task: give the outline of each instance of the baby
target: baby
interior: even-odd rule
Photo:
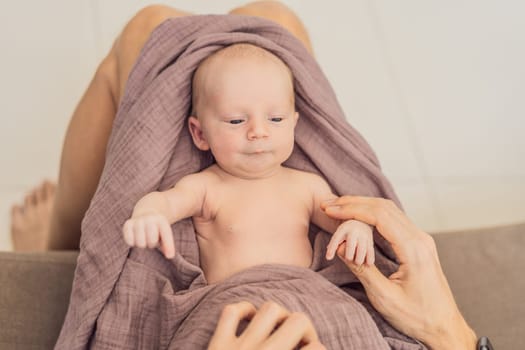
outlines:
[[[193,80],[193,110],[188,120],[189,129],[195,146],[202,151],[211,151],[216,163],[198,173],[185,176],[172,188],[164,192],[155,192],[148,194],[138,201],[129,220],[123,225],[123,236],[128,245],[143,248],[159,247],[167,258],[175,257],[175,248],[170,224],[191,216],[197,235],[201,265],[208,283],[216,283],[242,270],[260,264],[273,263],[310,267],[312,259],[312,248],[307,235],[310,221],[333,235],[327,247],[326,259],[333,259],[339,245],[346,241],[346,257],[358,264],[375,262],[371,226],[355,220],[340,222],[330,218],[321,210],[321,202],[335,197],[325,180],[317,175],[281,166],[291,154],[294,144],[294,130],[299,116],[295,109],[293,81],[291,71],[277,56],[252,44],[235,44],[218,51],[204,60],[196,70]]]

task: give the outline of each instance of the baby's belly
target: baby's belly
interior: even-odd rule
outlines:
[[[312,249],[307,232],[292,232],[277,234],[271,234],[260,232],[252,232],[248,234],[229,235],[226,233],[216,232],[212,234],[198,235],[201,266],[209,284],[217,283],[236,273],[253,266],[265,264],[283,264],[304,267],[310,267],[312,259]]]

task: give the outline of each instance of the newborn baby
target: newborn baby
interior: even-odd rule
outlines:
[[[200,263],[208,283],[216,283],[244,269],[257,265],[271,263],[310,267],[312,259],[312,248],[307,234],[310,222],[333,234],[327,248],[327,258],[332,260],[339,245],[346,241],[346,257],[358,264],[374,264],[372,229],[369,225],[353,220],[338,222],[325,215],[320,206],[321,202],[335,197],[325,180],[317,175],[281,166],[292,153],[294,142],[294,129],[299,116],[295,109],[293,79],[290,70],[277,56],[252,44],[235,44],[220,50],[206,58],[199,66],[193,77],[193,109],[187,123],[195,146],[202,151],[210,150],[216,163],[201,171],[184,177],[167,191],[150,193],[138,201],[129,220],[123,225],[123,236],[128,245],[143,248],[159,247],[167,258],[175,257],[175,248],[170,224],[191,216],[195,227],[200,254]]]

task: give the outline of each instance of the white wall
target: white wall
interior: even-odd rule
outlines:
[[[284,2],[297,12],[309,30],[317,58],[332,83],[349,121],[361,132],[377,152],[385,172],[393,183],[409,215],[419,226],[428,231],[446,230],[525,221],[525,104],[525,20],[525,3],[518,1],[384,1],[380,0],[322,1],[289,0]],[[12,201],[21,201],[25,192],[45,177],[57,180],[61,146],[69,118],[100,61],[125,23],[137,10],[152,2],[135,0],[57,0],[35,1],[25,2],[0,2],[0,43],[2,50],[0,69],[0,165],[0,250],[9,248],[8,210]],[[212,1],[164,1],[181,9],[198,13],[222,13],[245,2],[232,0]]]

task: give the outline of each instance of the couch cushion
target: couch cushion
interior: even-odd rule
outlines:
[[[67,309],[78,252],[71,251],[70,252],[24,253],[0,252],[0,349],[52,349],[58,337]]]
[[[437,245],[442,267],[448,279],[458,305],[464,316],[479,336],[484,335],[488,336],[496,349],[525,349],[525,300],[525,223],[511,226],[437,234],[433,236]]]

